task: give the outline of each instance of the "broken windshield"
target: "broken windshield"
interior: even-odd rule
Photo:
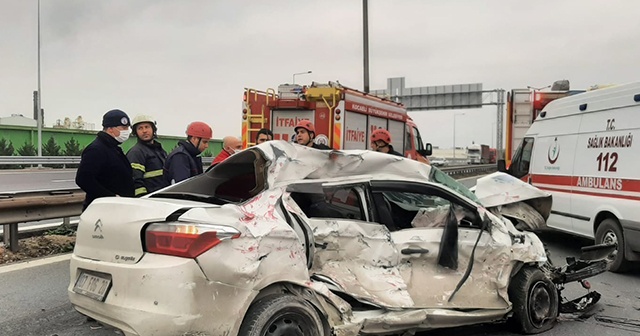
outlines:
[[[474,193],[469,190],[468,188],[439,169],[433,166],[432,165],[430,179],[435,182],[443,185],[459,193],[477,203],[481,204],[479,200]]]

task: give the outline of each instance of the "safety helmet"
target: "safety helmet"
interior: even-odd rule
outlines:
[[[303,119],[305,120],[300,120],[294,128],[294,131],[297,132],[298,128],[302,128],[308,131],[309,132],[313,132],[315,135],[315,129],[313,123],[312,124],[310,120]]]
[[[156,122],[151,116],[147,115],[137,115],[133,120],[132,126],[134,133],[136,132],[136,128],[138,124],[145,122],[150,123],[154,132],[154,134],[157,130]]]
[[[189,136],[201,138],[206,139],[211,139],[213,136],[213,132],[210,126],[203,122],[197,121],[189,124],[185,133]]]
[[[382,141],[386,143],[386,144],[390,144],[391,142],[391,136],[390,134],[387,130],[383,129],[377,129],[372,132],[371,137],[371,142]]]

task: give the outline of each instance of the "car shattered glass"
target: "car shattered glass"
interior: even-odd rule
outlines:
[[[468,188],[439,169],[432,166],[431,169],[431,174],[430,178],[434,181],[443,185],[459,193],[473,201],[479,204],[481,204],[478,198]]]

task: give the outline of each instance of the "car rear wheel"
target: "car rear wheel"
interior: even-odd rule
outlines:
[[[559,296],[558,291],[553,283],[541,270],[531,267],[523,267],[512,279],[508,291],[510,299],[513,305],[513,315],[509,321],[516,330],[524,334],[536,334],[549,330],[555,325],[559,310]]]
[[[249,309],[242,323],[239,334],[241,336],[325,336],[325,330],[321,319],[314,307],[304,300],[295,296],[289,295],[272,295],[261,299],[254,303]]]
[[[609,269],[611,272],[623,272],[629,269],[631,263],[625,259],[624,251],[625,249],[623,232],[617,221],[611,218],[607,218],[602,221],[598,227],[595,234],[596,240],[596,244],[613,244],[617,247],[608,258],[611,263]]]

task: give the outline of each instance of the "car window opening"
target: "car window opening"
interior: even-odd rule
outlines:
[[[257,195],[266,188],[266,171],[267,161],[258,150],[246,150],[230,157],[206,172],[182,183],[177,184],[151,196],[152,197],[184,199],[201,201],[221,205],[229,203],[241,203]]]
[[[300,191],[291,192],[291,196],[308,218],[329,218],[340,219],[365,220],[364,210],[362,207],[362,201],[360,196],[355,188],[325,188],[322,192]]]
[[[391,231],[395,231],[413,228],[440,228],[445,227],[449,220],[449,214],[452,209],[457,222],[456,226],[470,228],[477,227],[477,216],[467,209],[450,201],[437,196],[420,194],[407,192],[387,191],[379,192],[373,192],[373,197],[374,207],[377,212],[377,222],[386,226]]]

